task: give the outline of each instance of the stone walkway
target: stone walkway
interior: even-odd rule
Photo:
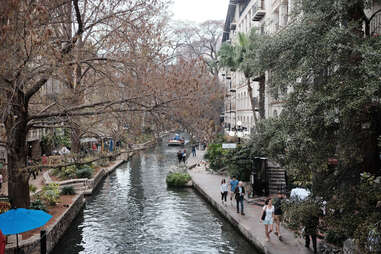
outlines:
[[[307,254],[314,253],[309,249],[305,248],[303,244],[303,240],[299,238],[295,238],[294,233],[282,227],[281,228],[282,241],[279,241],[277,237],[272,233],[270,242],[266,242],[264,225],[260,221],[261,212],[261,207],[245,202],[244,208],[245,212],[245,216],[236,213],[235,203],[230,203],[228,200],[228,205],[224,206],[221,202],[221,196],[219,188],[221,180],[224,178],[228,181],[228,177],[208,173],[205,167],[202,163],[205,151],[197,150],[197,157],[190,157],[187,161],[187,167],[191,168],[188,172],[190,173],[195,188],[226,218],[243,233],[249,241],[253,243],[256,247],[264,253],[275,254]],[[196,165],[201,163],[201,165]]]
[[[224,177],[227,181],[229,177],[225,177],[217,175],[199,172],[194,172],[193,170],[189,170],[195,188],[199,190],[217,210],[218,210],[234,225],[259,249],[265,253],[278,254],[303,254],[314,253],[305,247],[304,247],[302,239],[295,238],[294,233],[282,227],[281,229],[282,241],[279,241],[277,237],[273,234],[271,234],[271,241],[267,243],[264,231],[264,225],[260,222],[261,208],[255,205],[249,204],[246,201],[244,206],[245,216],[236,213],[236,208],[234,203],[231,205],[229,201],[227,206],[222,205],[221,200],[221,195],[219,189],[220,182]]]
[[[204,155],[206,152],[206,150],[196,150],[196,156],[193,156],[191,151],[190,151],[188,159],[186,160],[186,164],[188,168],[192,168],[194,167],[202,161],[203,161]]]

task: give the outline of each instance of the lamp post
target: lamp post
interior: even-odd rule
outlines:
[[[243,133],[241,131],[241,127],[242,123],[243,122],[239,121],[235,124],[237,124],[236,129],[238,140],[239,145],[240,144],[240,140],[242,136],[243,138]],[[237,127],[238,125],[238,129]]]

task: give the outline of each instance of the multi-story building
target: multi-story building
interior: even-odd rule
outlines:
[[[292,0],[231,0],[229,6],[224,28],[223,42],[237,43],[238,33],[242,33],[249,34],[254,27],[257,28],[257,32],[263,34],[275,33],[280,30],[288,24],[289,13],[292,11]],[[234,113],[230,113],[225,106],[225,128],[229,128],[229,126],[242,127],[250,132],[254,125],[254,118],[249,96],[247,82],[243,74],[237,71],[235,72],[227,71],[226,76],[231,78],[231,82],[224,83],[234,89],[227,89],[227,93],[225,105],[230,105],[230,101],[234,101],[236,106]],[[267,89],[265,91],[265,117],[276,117],[282,112],[282,96],[288,91],[280,91],[276,96]],[[255,107],[258,108],[259,104],[259,82],[265,82],[266,88],[271,81],[271,73],[267,72],[261,76],[259,75],[251,79],[253,90],[253,95]],[[236,126],[238,122],[241,126]],[[232,114],[234,116],[229,118]]]
[[[238,33],[244,33],[248,35],[255,26],[259,34],[273,34],[279,32],[291,22],[290,14],[292,13],[294,0],[230,0],[223,33],[222,42],[238,44]],[[235,71],[227,70],[222,78],[226,85],[225,110],[224,115],[226,129],[237,127],[238,123],[247,130],[251,131],[254,124],[254,120],[248,92],[247,82],[242,73]],[[265,73],[257,76],[252,79],[253,95],[255,107],[258,108],[259,104],[259,82],[265,82],[265,99],[264,103],[265,113],[264,118],[274,117],[278,117],[282,111],[287,93],[291,92],[291,88],[283,91],[270,91],[268,88],[271,81],[271,71]],[[376,11],[380,9],[381,3],[375,4],[376,0],[365,12],[369,17],[375,14],[370,24],[371,35],[376,36],[381,36],[381,13]],[[230,107],[232,101],[234,101],[234,107]],[[231,78],[230,82],[226,82],[227,78]]]

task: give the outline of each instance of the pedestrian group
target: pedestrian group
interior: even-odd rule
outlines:
[[[260,220],[264,225],[265,229],[266,241],[270,241],[270,235],[274,230],[273,226],[275,223],[275,230],[274,234],[281,240],[280,226],[282,218],[282,210],[281,206],[284,198],[282,193],[280,191],[274,201],[270,198],[265,201],[265,205],[263,206]],[[228,184],[225,179],[222,179],[220,187],[221,197],[221,201],[224,206],[227,206],[227,200],[228,192],[229,190],[230,205],[233,206],[233,199],[235,199],[235,204],[237,213],[243,216],[245,215],[244,208],[244,197],[246,192],[242,181],[240,181],[233,175]]]

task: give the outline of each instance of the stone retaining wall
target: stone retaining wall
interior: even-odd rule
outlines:
[[[193,181],[193,185],[196,190],[214,207],[218,210],[219,214],[220,213],[236,228],[254,245],[259,252],[267,254],[268,252],[261,242],[256,238],[247,230],[234,218],[229,214],[221,204],[222,203],[218,203],[212,198],[207,194],[204,191],[198,184]]]
[[[54,224],[50,225],[47,229],[47,250],[49,254],[58,242],[77,215],[81,210],[85,202],[83,193],[76,196],[74,201],[66,211],[66,212],[59,217]],[[26,240],[19,241],[19,247],[25,251],[25,253],[39,253],[40,249],[40,239],[39,235],[35,235],[30,238]],[[5,253],[7,254],[11,254],[15,253],[16,246],[14,245],[12,246],[7,246]]]

